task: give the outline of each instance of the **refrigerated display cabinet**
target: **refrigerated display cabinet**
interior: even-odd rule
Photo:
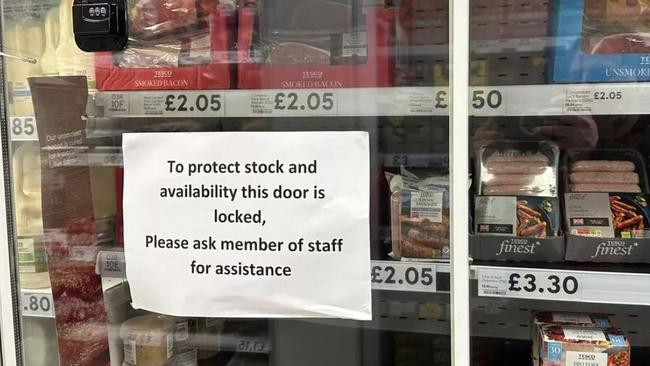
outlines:
[[[130,0],[3,0],[2,4],[2,137],[3,195],[0,288],[2,363],[8,365],[114,366],[219,365],[427,365],[642,366],[650,353],[650,221],[648,169],[648,92],[650,4],[639,0],[453,0]],[[124,248],[134,244],[124,240],[124,188],[123,135],[133,133],[272,132],[364,131],[369,135],[369,282],[372,289],[372,320],[321,318],[245,318],[177,316],[153,313],[133,306]]]

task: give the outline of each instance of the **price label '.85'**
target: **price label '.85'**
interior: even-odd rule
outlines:
[[[427,263],[401,262],[381,261],[373,261],[371,271],[371,281],[373,289],[404,291],[436,292],[436,279],[435,264]]]
[[[12,141],[37,141],[38,137],[35,118],[33,117],[10,117],[10,133]]]

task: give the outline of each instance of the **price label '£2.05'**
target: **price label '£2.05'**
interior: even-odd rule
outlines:
[[[382,261],[373,261],[371,271],[371,281],[373,289],[405,291],[436,292],[436,279],[435,264],[429,263],[402,262]]]

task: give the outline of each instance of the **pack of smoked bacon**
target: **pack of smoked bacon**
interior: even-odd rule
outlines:
[[[567,235],[567,259],[579,261],[614,262],[646,262],[650,253],[650,208],[648,204],[650,197],[644,158],[638,151],[626,149],[611,149],[607,150],[574,150],[567,153],[565,159],[567,191],[564,196],[565,201],[564,212]]]
[[[394,10],[378,6],[364,6],[361,0],[278,0],[272,1],[240,0],[238,18],[237,56],[238,68],[238,88],[246,89],[269,88],[335,88],[358,87],[384,87],[392,85],[393,64],[390,49],[394,27]]]
[[[474,216],[473,255],[477,259],[528,260],[554,261],[563,259],[564,245],[560,222],[560,207],[558,195],[558,175],[559,149],[554,143],[545,141],[522,142],[498,141],[483,145],[477,156],[478,166],[477,196],[474,201]]]
[[[137,0],[129,3],[129,43],[125,50],[114,53],[98,53],[95,58],[97,86],[98,90],[130,90],[211,89],[228,88],[232,86],[230,50],[233,46],[235,14],[236,10],[234,0]]]

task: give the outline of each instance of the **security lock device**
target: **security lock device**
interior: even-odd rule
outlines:
[[[73,26],[76,44],[82,50],[88,52],[113,51],[119,51],[126,47],[128,39],[128,27],[127,0],[74,0],[72,12],[73,18]]]

